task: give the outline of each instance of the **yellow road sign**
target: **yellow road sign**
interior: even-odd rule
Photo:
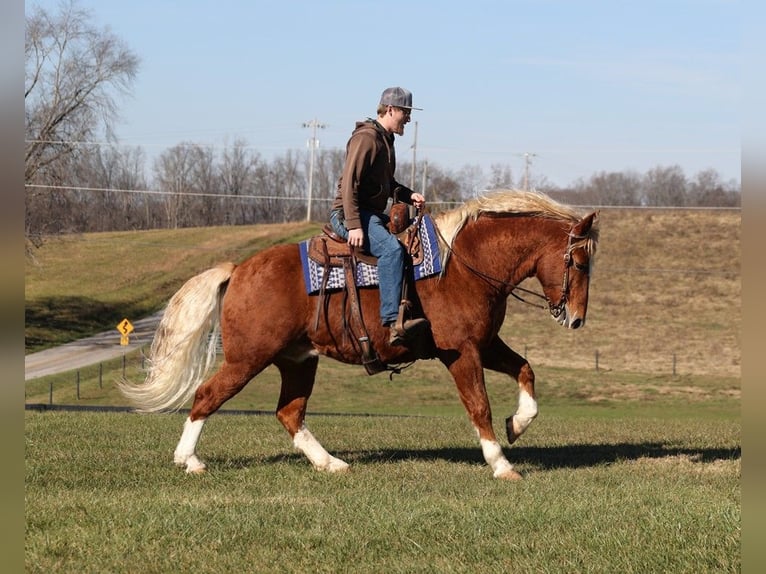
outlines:
[[[120,344],[123,346],[127,346],[129,343],[129,336],[125,334],[122,334],[120,340]]]
[[[126,336],[134,330],[133,326],[127,318],[124,318],[117,326],[118,331],[124,336]]]

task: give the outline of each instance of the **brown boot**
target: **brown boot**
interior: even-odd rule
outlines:
[[[405,321],[400,327],[395,324],[390,325],[389,345],[393,346],[402,346],[415,339],[421,335],[426,330],[430,327],[429,321],[424,318],[418,318]]]

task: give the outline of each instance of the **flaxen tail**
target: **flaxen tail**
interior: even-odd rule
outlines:
[[[168,303],[154,337],[150,350],[148,375],[143,383],[135,384],[125,381],[119,383],[120,390],[140,412],[153,412],[178,410],[191,398],[210,370],[216,360],[216,341],[220,326],[221,303],[229,280],[235,267],[234,263],[224,263],[201,273],[190,279],[175,293]]]

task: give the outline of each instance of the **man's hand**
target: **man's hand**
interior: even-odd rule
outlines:
[[[425,207],[426,202],[425,198],[422,194],[418,193],[412,193],[411,197],[412,205],[421,210]]]
[[[360,228],[357,228],[349,230],[348,235],[348,244],[353,247],[361,247],[363,243],[364,237],[364,231]]]

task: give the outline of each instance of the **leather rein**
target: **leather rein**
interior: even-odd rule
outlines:
[[[441,233],[438,226],[434,226],[438,235],[451,254],[463,265],[473,273],[490,284],[495,283],[498,289],[502,287],[510,288],[510,294],[520,301],[544,310],[546,306],[533,303],[516,294],[515,291],[520,291],[547,301],[547,309],[556,320],[564,310],[569,294],[569,271],[572,266],[581,271],[587,271],[587,266],[576,263],[572,257],[572,253],[574,249],[574,241],[586,239],[588,237],[579,235],[573,233],[573,226],[568,233],[568,242],[564,257],[565,264],[560,299],[555,305],[547,296],[492,276],[472,266],[450,246]]]

